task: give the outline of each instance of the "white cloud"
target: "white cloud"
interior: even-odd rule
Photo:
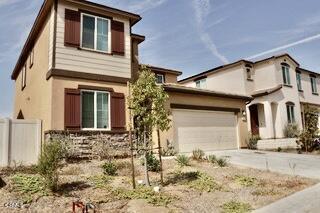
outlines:
[[[305,38],[291,43],[274,48],[251,56],[246,59],[250,60],[253,59],[266,55],[277,52],[283,50],[302,44],[310,42],[316,40],[320,39],[320,34],[316,34],[316,35],[308,37]]]
[[[0,0],[0,8],[6,6],[14,4],[20,1],[23,1],[21,0]]]
[[[196,21],[199,35],[201,40],[205,46],[209,49],[212,54],[224,63],[229,63],[228,59],[223,55],[220,53],[216,45],[213,40],[207,32],[205,32],[204,27],[204,21],[210,12],[211,5],[209,0],[193,0],[192,4],[195,14]]]

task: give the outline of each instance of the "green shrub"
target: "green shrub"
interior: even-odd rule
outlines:
[[[185,155],[178,155],[175,160],[176,160],[176,161],[180,167],[187,166],[191,165],[190,164],[189,161],[189,158]]]
[[[317,146],[315,146],[317,142],[315,139],[317,137],[318,131],[318,124],[319,110],[313,107],[310,107],[307,105],[304,110],[304,129],[301,134],[300,134],[297,142],[300,147],[307,152],[311,152]]]
[[[213,164],[217,163],[217,157],[214,155],[209,155],[207,158],[209,162]]]
[[[258,141],[259,140],[261,139],[259,135],[250,135],[249,140],[247,143],[247,147],[250,149],[254,150],[257,149],[257,145]]]
[[[282,150],[281,146],[280,148],[279,146],[277,149],[278,152],[281,152]]]
[[[107,175],[113,176],[117,175],[117,168],[116,164],[112,161],[107,161],[109,162],[105,162],[102,166],[104,174]]]
[[[246,187],[255,185],[257,181],[257,179],[253,177],[246,176],[240,175],[235,175],[234,178],[235,181],[239,184]]]
[[[290,138],[297,138],[299,135],[300,134],[298,126],[296,123],[291,123],[293,124],[286,124],[285,128],[284,129],[284,133],[285,137]]]
[[[220,158],[216,160],[216,163],[221,167],[226,167],[227,165],[227,159],[225,158]]]
[[[35,197],[39,197],[44,196],[48,194],[47,188],[45,180],[41,176],[37,175],[36,175],[17,174],[11,177],[12,182],[13,190],[21,194],[23,202],[26,203],[30,203],[33,199]]]
[[[166,182],[166,184],[179,184],[188,186],[191,188],[201,191],[211,192],[212,191],[221,189],[221,185],[220,187],[218,183],[217,184],[213,178],[202,172],[197,171],[183,172],[178,172],[172,174]]]
[[[160,162],[152,153],[148,153],[150,154],[147,154],[147,167],[148,171],[157,172],[159,172],[161,170],[160,166]],[[144,165],[144,159],[141,159],[141,163],[143,167]]]
[[[154,192],[152,188],[140,186],[133,190],[129,190],[126,188],[121,188],[111,189],[112,195],[116,197],[118,200],[123,199],[144,199],[149,203],[158,206],[166,206],[170,203],[176,198],[172,196],[161,192],[159,193]]]
[[[205,155],[204,151],[200,149],[196,149],[192,151],[192,157],[193,159],[198,161],[203,160],[203,159]]]
[[[251,205],[247,203],[244,203],[236,201],[232,201],[225,203],[221,206],[223,210],[223,213],[243,213],[250,212],[252,209]]]
[[[173,143],[168,140],[167,141],[167,148],[164,148],[162,151],[162,155],[165,156],[173,156],[177,154],[177,153],[173,145]]]
[[[193,188],[197,190],[202,191],[209,192],[221,189],[221,187],[217,184],[213,178],[204,173],[202,173],[200,172],[197,179],[188,183],[189,187]]]
[[[61,143],[57,141],[54,141],[50,142],[44,143],[43,149],[38,161],[37,170],[41,176],[45,179],[46,185],[47,187],[53,191],[57,190],[59,176],[58,175],[58,171],[62,166],[62,161],[66,153],[66,151],[65,146]]]

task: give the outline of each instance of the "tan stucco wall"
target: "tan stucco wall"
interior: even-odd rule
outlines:
[[[176,75],[169,73],[165,73],[165,83],[177,83],[177,75]]]
[[[237,114],[238,130],[239,143],[240,147],[246,147],[246,141],[248,137],[248,133],[247,124],[246,120],[243,120],[242,114],[241,114],[242,110],[245,110],[245,101],[243,100],[227,98],[221,98],[209,96],[188,94],[176,93],[169,92],[169,100],[167,103],[166,107],[171,113],[170,106],[171,103],[178,104],[192,105],[201,106],[224,107],[229,108],[240,108],[241,112]],[[161,132],[160,137],[162,147],[166,147],[168,140],[175,143],[174,138],[174,128],[170,127],[169,131]],[[155,132],[153,135],[154,144],[157,144],[157,138]],[[170,119],[172,120],[172,115],[170,115]],[[171,121],[171,127],[173,124]]]
[[[115,92],[120,93],[124,93],[127,101],[128,92],[128,88],[126,84],[123,84],[106,82],[90,81],[86,80],[56,77],[52,78],[52,87],[53,91],[52,100],[52,113],[51,130],[63,130],[64,128],[64,89],[67,88],[74,89],[78,89],[79,84],[80,85],[84,85],[100,87],[106,87],[113,88]],[[129,115],[127,110],[126,119],[126,123],[128,124],[129,119]]]
[[[43,125],[42,129],[47,130],[51,128],[50,124],[51,114],[51,86],[52,80],[46,81],[46,74],[48,70],[49,58],[49,27],[50,25],[48,19],[44,27],[35,43],[34,48],[34,61],[33,66],[29,68],[30,63],[29,56],[26,62],[27,66],[26,75],[26,86],[23,91],[21,89],[22,71],[18,76],[15,82],[15,91],[14,114],[14,118],[17,118],[19,111],[21,110],[23,114],[25,119],[40,119],[43,121]]]

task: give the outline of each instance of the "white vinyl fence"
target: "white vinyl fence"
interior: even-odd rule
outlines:
[[[4,118],[6,119],[0,119],[0,165],[1,167],[17,165],[29,165],[37,163],[38,157],[41,151],[41,120],[19,120]]]

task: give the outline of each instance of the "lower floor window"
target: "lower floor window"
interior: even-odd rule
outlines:
[[[93,91],[83,91],[81,92],[82,96],[82,108],[82,128],[85,129],[109,129],[110,127],[109,123],[110,123],[109,113],[110,109],[109,98],[109,93],[105,92]]]
[[[292,104],[287,104],[286,107],[287,111],[287,115],[288,123],[293,123],[295,122],[294,109],[294,105]]]

